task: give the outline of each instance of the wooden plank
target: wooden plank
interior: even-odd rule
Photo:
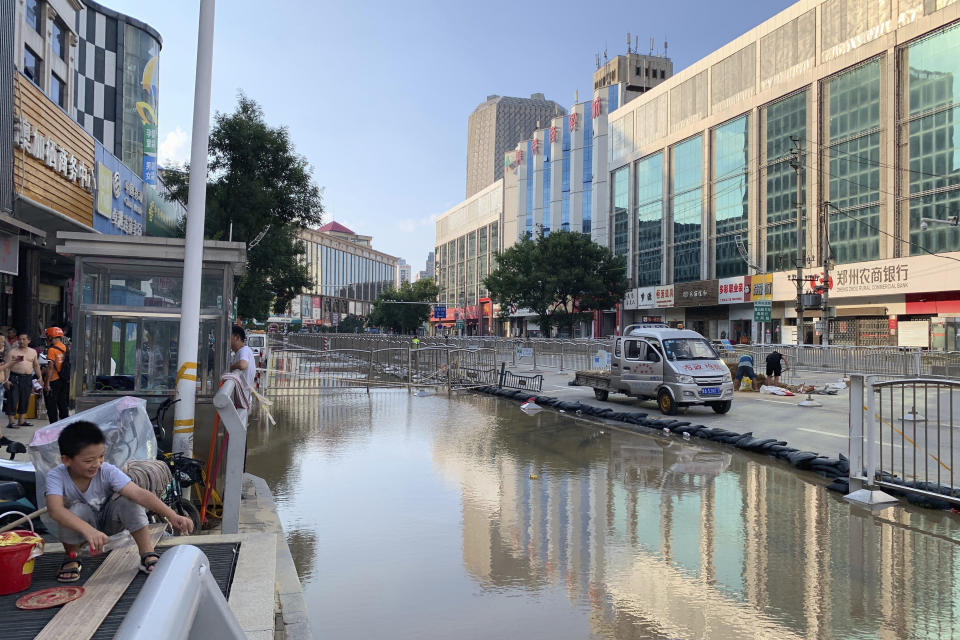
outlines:
[[[75,640],[89,640],[96,632],[104,620],[125,592],[139,571],[139,552],[135,544],[111,551],[105,560],[84,585],[85,593],[82,597],[65,605],[43,629],[34,640],[58,640],[64,638]],[[155,545],[159,541],[166,524],[148,525]]]

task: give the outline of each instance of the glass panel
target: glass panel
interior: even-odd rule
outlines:
[[[806,114],[807,92],[803,91],[764,108],[762,117],[765,129],[766,140],[764,161],[766,166],[766,185],[765,213],[767,241],[767,271],[788,269],[796,267],[796,200],[797,190],[795,169],[789,165],[790,151],[792,145],[791,136],[797,136],[802,142],[806,137]],[[806,169],[801,169],[801,201],[806,203]],[[806,217],[806,206],[802,205],[801,216]]]
[[[618,255],[625,254],[628,249],[628,223],[627,212],[629,197],[629,167],[624,166],[614,172],[613,181],[614,242],[614,253]]]
[[[637,240],[638,262],[637,282],[638,286],[656,285],[661,283],[663,206],[663,152],[639,160],[636,165],[637,185]]]
[[[179,308],[182,301],[182,270],[168,269],[161,267],[133,267],[118,264],[84,263],[83,300],[85,304],[113,305],[139,307]],[[222,308],[223,280],[221,270],[204,270],[201,286],[201,309]]]
[[[585,234],[590,234],[592,227],[592,182],[585,182],[582,197],[582,226],[581,231]]]
[[[541,221],[543,228],[544,236],[549,233],[551,225],[551,164],[549,156],[550,152],[550,146],[547,142],[547,137],[544,132],[544,143],[542,146],[544,156],[543,169],[543,187],[542,196],[543,208]]]
[[[524,157],[526,164],[526,193],[525,226],[525,232],[528,237],[532,236],[533,232],[533,225],[534,199],[533,195],[534,189],[534,179],[532,155],[532,142],[528,140],[526,144],[526,154]]]
[[[674,270],[674,282],[682,282],[700,279],[700,256],[702,213],[702,137],[698,135],[673,147],[672,152],[672,171],[673,199],[671,204],[673,223]]]
[[[957,71],[960,67],[960,25],[944,29],[907,47],[904,53],[904,68],[908,68],[909,86],[906,92],[909,106],[908,113],[914,115],[942,106],[955,104],[960,93],[960,76]]]

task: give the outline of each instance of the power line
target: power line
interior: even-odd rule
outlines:
[[[837,207],[831,202],[825,201],[823,202],[838,213],[874,230],[881,234],[885,235],[892,238],[897,241],[916,247],[927,254],[941,258],[960,262],[960,259],[931,251],[919,244],[914,242],[897,236],[884,231],[872,225],[861,219],[851,215]]]

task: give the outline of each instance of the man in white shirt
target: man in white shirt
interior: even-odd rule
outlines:
[[[241,371],[248,388],[254,388],[255,384],[256,368],[256,361],[252,349],[246,345],[246,337],[245,330],[241,327],[236,325],[232,327],[231,340],[231,348],[234,353],[230,367],[230,371]]]

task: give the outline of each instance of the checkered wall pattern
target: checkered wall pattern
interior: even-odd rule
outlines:
[[[122,60],[122,39],[118,36],[118,19],[107,16],[88,7],[77,13],[77,32],[80,36],[77,57],[77,73],[75,89],[76,120],[85,130],[99,140],[106,148],[119,157],[122,151],[117,146],[117,132],[121,126],[120,118],[121,110],[117,100],[122,99],[120,87],[122,75],[117,62]]]

